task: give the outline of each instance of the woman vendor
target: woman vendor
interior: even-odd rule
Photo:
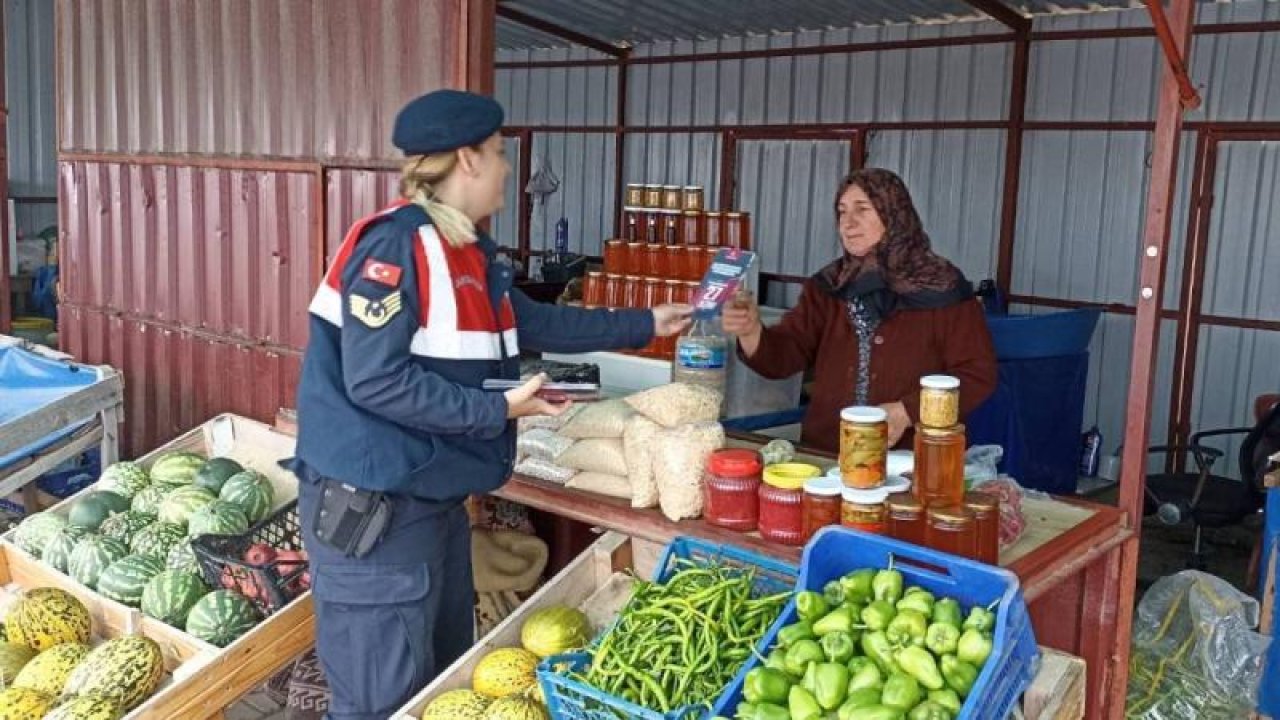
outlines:
[[[774,327],[763,327],[755,300],[744,293],[723,309],[723,330],[737,338],[739,356],[751,368],[769,379],[781,379],[812,368],[811,400],[802,427],[802,443],[819,449],[838,451],[840,409],[853,405],[878,405],[888,413],[890,446],[907,443],[919,411],[920,377],[934,373],[959,378],[962,417],[985,401],[996,388],[998,366],[981,305],[975,299],[971,284],[953,264],[933,252],[907,188],[898,175],[883,169],[862,169],[847,176],[837,191],[835,210],[843,255],[805,281],[799,301]]]

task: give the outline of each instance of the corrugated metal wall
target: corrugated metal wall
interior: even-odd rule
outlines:
[[[9,193],[19,196],[52,196],[56,190],[57,177],[54,130],[55,102],[54,75],[49,71],[54,61],[53,32],[54,13],[52,4],[44,0],[6,0],[4,5],[5,79],[8,137]]]

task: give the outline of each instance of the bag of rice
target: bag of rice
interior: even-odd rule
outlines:
[[[548,460],[554,460],[574,444],[573,440],[562,436],[551,430],[543,428],[536,428],[518,434],[517,443],[517,451],[520,456]]]
[[[576,470],[560,466],[546,459],[534,458],[526,458],[515,465],[513,472],[559,484],[565,484],[576,474]]]
[[[658,504],[659,494],[653,474],[653,447],[661,427],[642,415],[637,414],[628,421],[623,436],[624,453],[632,492],[631,499],[633,508],[651,508]]]
[[[571,447],[556,458],[556,463],[562,466],[585,472],[596,472],[622,476],[626,476],[628,471],[622,438],[590,438],[577,441]]]
[[[667,428],[693,423],[716,421],[720,416],[723,397],[721,393],[710,388],[684,383],[671,383],[637,393],[627,397],[626,402],[639,413]]]
[[[542,428],[554,431],[558,431],[568,423],[583,408],[583,404],[574,404],[558,416],[540,415],[521,417],[517,424],[518,432],[523,433],[529,430]]]
[[[573,476],[565,486],[569,488],[586,491],[621,499],[629,499],[631,495],[631,489],[627,478],[623,476],[594,472],[581,472]]]
[[[622,436],[626,421],[634,414],[634,410],[621,399],[614,399],[597,402],[584,403],[583,408],[567,423],[559,431],[561,435],[574,439],[597,438],[618,438]]]
[[[718,422],[704,422],[663,430],[656,435],[656,442],[661,451],[654,453],[654,475],[659,494],[659,503],[664,516],[673,521],[701,516],[703,508],[703,488],[705,465],[710,454],[724,445],[725,437],[723,427]]]

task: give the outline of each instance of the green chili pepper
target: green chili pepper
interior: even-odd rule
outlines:
[[[939,704],[930,701],[926,701],[913,708],[907,715],[907,720],[952,720],[952,714],[948,709]]]
[[[801,621],[782,628],[777,635],[778,641],[783,647],[788,648],[795,644],[797,641],[805,639],[813,639],[815,636],[810,623],[805,621]]]
[[[823,590],[823,595],[829,606],[834,607],[841,605],[845,602],[845,593],[842,585],[839,579],[835,579],[825,584]]]
[[[854,619],[851,611],[846,608],[842,607],[829,612],[813,623],[812,628],[814,634],[820,637],[835,632],[849,632],[853,629]]]
[[[881,695],[881,704],[897,708],[904,712],[909,710],[919,703],[923,696],[923,692],[918,682],[914,677],[901,673],[891,674],[886,682]]]
[[[784,672],[788,669],[785,662],[786,650],[779,648],[775,648],[766,656],[765,663],[765,667]]]
[[[891,603],[883,600],[877,600],[867,605],[860,613],[860,618],[865,626],[871,631],[882,631],[888,628],[896,613]]]
[[[973,607],[963,624],[963,629],[974,629],[979,631],[988,633],[993,631],[996,624],[996,615],[984,608],[980,607]]]
[[[825,656],[818,642],[809,638],[798,641],[789,648],[785,658],[786,672],[793,677],[803,677],[808,667],[809,663],[825,661]]]
[[[791,684],[790,680],[783,672],[767,667],[756,667],[747,673],[744,682],[744,697],[748,703],[781,703],[786,701]]]
[[[934,595],[925,590],[913,587],[914,592],[909,592],[901,599],[897,601],[896,607],[899,612],[909,609],[919,612],[927,618],[931,617],[935,601]]]
[[[943,623],[953,625],[958,629],[962,627],[963,617],[962,610],[958,602],[952,598],[943,598],[935,603],[932,615],[932,621],[935,623]]]
[[[803,591],[796,595],[796,607],[799,618],[804,621],[812,622],[826,615],[830,608],[822,594],[812,591]]]
[[[893,604],[903,597],[904,578],[900,572],[891,568],[876,572],[872,583],[872,592],[875,600],[882,600]]]
[[[821,637],[819,642],[829,662],[844,663],[848,662],[854,655],[856,641],[853,634],[846,632],[832,632]]]
[[[961,636],[960,630],[955,626],[947,623],[935,622],[928,627],[925,643],[930,652],[938,656],[956,653],[958,642]]]
[[[978,677],[979,672],[976,667],[969,663],[959,660],[956,656],[946,655],[941,658],[941,671],[947,686],[954,691],[962,698],[967,697]]]
[[[966,630],[959,638],[956,653],[958,659],[980,668],[991,654],[993,647],[991,638],[980,631],[971,628]]]
[[[962,702],[958,694],[953,690],[949,688],[945,688],[940,690],[933,690],[928,693],[928,700],[933,702],[946,708],[954,715],[959,715],[962,707]]]
[[[855,657],[847,663],[851,673],[848,689],[850,694],[860,690],[869,689],[876,689],[878,702],[878,693],[883,684],[883,676],[879,667],[870,657]]]
[[[883,631],[875,631],[864,634],[860,644],[865,655],[873,660],[883,673],[890,673],[900,671],[893,657],[893,648]]]
[[[834,711],[843,703],[847,696],[850,674],[848,669],[845,665],[837,663],[821,663],[816,666],[816,681],[813,693],[820,706],[826,711]]]
[[[817,681],[817,669],[820,663],[818,662],[809,662],[803,675],[798,685],[812,694],[816,693]]]
[[[880,698],[881,692],[879,688],[864,688],[849,693],[845,701],[838,710],[838,719],[843,720],[848,717],[849,713],[859,708],[870,707],[880,705]]]
[[[876,571],[872,569],[863,569],[848,574],[840,579],[840,584],[844,592],[844,602],[861,604],[873,598],[873,585],[876,575]]]
[[[899,708],[883,705],[876,705],[854,709],[848,715],[840,718],[840,720],[903,720],[904,716],[903,711]]]
[[[789,693],[788,704],[788,709],[792,720],[816,720],[822,716],[823,711],[813,694],[799,686],[792,686]]]
[[[890,642],[899,647],[913,646],[922,647],[925,643],[928,626],[927,616],[914,610],[903,610],[896,615],[885,630]]]
[[[945,684],[934,657],[926,650],[920,647],[911,646],[899,651],[894,657],[902,671],[916,679],[924,687],[930,690],[942,689]]]

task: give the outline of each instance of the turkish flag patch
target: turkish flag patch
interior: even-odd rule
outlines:
[[[391,287],[398,287],[403,270],[397,265],[373,259],[368,259],[363,266],[361,276],[366,279]]]

